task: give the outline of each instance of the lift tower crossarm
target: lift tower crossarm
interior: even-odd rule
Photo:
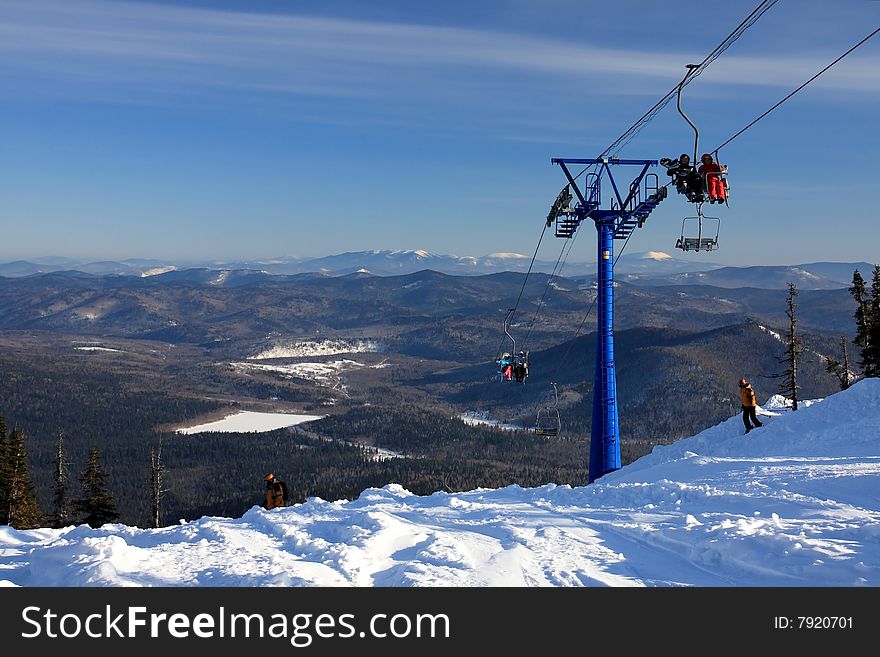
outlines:
[[[625,159],[608,157],[604,158],[551,158],[551,164],[559,164],[582,205],[587,207],[588,203],[579,189],[566,165],[599,165],[607,173],[618,202],[621,208],[626,208],[632,200],[636,190],[641,183],[649,167],[659,164],[658,160],[647,160]],[[621,197],[612,173],[609,164],[620,165],[643,165],[643,170],[631,186],[630,192],[625,200]]]
[[[641,172],[631,185],[630,192],[625,201],[621,205],[622,208],[627,208],[638,190],[644,177],[652,163],[652,160],[645,163]]]
[[[576,158],[551,158],[551,164],[570,164],[581,165],[604,164],[627,165],[645,165],[643,164],[655,165],[660,163],[656,160],[626,159],[612,158],[594,158],[590,159]]]
[[[573,189],[581,205],[582,206],[586,206],[587,202],[579,188],[574,177],[573,177],[568,169],[565,165],[565,163],[560,161],[559,164],[569,182],[570,187]],[[553,163],[557,163],[555,159]]]
[[[634,201],[651,166],[658,164],[658,160],[623,160],[616,158],[552,158],[551,163],[559,165],[579,201],[578,206],[565,212],[564,227],[557,230],[557,237],[570,237],[580,222],[588,218],[595,221],[613,220],[613,239],[626,239],[636,226],[641,226],[644,220],[659,203],[665,195],[655,195],[634,204]],[[625,199],[621,197],[609,164],[632,165],[643,167],[630,185],[629,192]],[[594,179],[594,183],[585,185],[585,189],[581,191],[567,164],[588,165],[600,165],[597,173],[590,174]],[[600,209],[601,199],[599,181],[606,173],[613,188],[618,207],[606,210]]]

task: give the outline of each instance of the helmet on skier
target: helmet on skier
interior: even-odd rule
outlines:
[[[748,383],[746,379],[745,378],[741,378],[739,381],[738,385],[741,387],[744,387],[748,385]]]
[[[712,156],[708,153],[704,153],[701,157],[701,162],[712,161]]]
[[[274,475],[275,474],[269,473],[264,476],[264,481],[271,481],[274,479]]]

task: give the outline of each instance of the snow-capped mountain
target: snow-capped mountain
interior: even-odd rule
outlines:
[[[880,379],[866,379],[848,389],[791,412],[777,396],[758,409],[765,426],[745,435],[738,415],[693,437],[665,446],[586,487],[548,485],[527,489],[516,486],[417,497],[396,484],[364,491],[356,500],[327,501],[315,498],[295,506],[267,511],[255,506],[239,518],[210,517],[153,530],[114,525],[21,531],[0,527],[0,581],[11,586],[472,586],[817,586],[880,586]]]
[[[722,266],[714,262],[675,258],[666,252],[656,251],[651,251],[642,253],[623,253],[615,265],[615,274],[620,275],[651,275],[655,276],[676,274],[688,272],[702,272],[715,270]]]

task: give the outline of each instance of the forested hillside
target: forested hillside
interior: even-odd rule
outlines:
[[[190,270],[143,279],[54,274],[0,282],[0,413],[26,433],[36,497],[48,513],[56,436],[63,431],[74,485],[92,444],[100,449],[123,522],[145,525],[150,521],[150,451],[161,443],[167,490],[162,509],[163,523],[207,513],[235,514],[262,500],[262,475],[271,470],[287,479],[295,501],[313,495],[331,498],[356,496],[363,487],[399,483],[414,491],[586,481],[595,353],[594,317],[585,316],[593,296],[591,281],[534,276],[525,287],[525,302],[509,330],[530,353],[530,376],[524,386],[499,382],[495,357],[510,345],[503,331],[503,315],[524,278],[518,273],[460,278],[430,271],[395,277],[356,275],[347,277],[242,275],[217,279],[217,272]],[[616,351],[622,458],[627,463],[661,444],[691,435],[737,412],[739,405],[735,383],[743,375],[753,381],[761,403],[779,390],[783,368],[779,317],[784,315],[784,294],[777,290],[718,289],[705,286],[641,287],[618,285]],[[799,296],[805,347],[799,378],[803,398],[822,397],[838,389],[838,379],[825,371],[825,356],[839,358],[840,327],[852,329],[852,299],[846,290],[811,290]],[[296,433],[180,435],[174,429],[221,417],[237,410],[326,415],[325,419],[301,426]],[[552,382],[559,384],[560,437],[541,439],[531,433],[539,410],[551,407]],[[466,425],[458,418],[471,411],[521,426],[519,433]],[[360,444],[396,451],[400,457],[377,461]]]

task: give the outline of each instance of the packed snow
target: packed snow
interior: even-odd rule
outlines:
[[[692,437],[654,449],[652,453],[588,486],[509,487],[417,496],[395,484],[364,491],[355,501],[313,499],[295,506],[267,511],[255,506],[239,518],[210,517],[153,530],[116,525],[23,531],[0,527],[0,581],[17,586],[472,586],[880,586],[880,379],[870,379],[793,412],[779,398],[758,411],[765,425],[746,435],[738,415]]]
[[[773,338],[779,342],[786,344],[786,339],[780,334],[762,325],[758,325],[758,328],[766,332]],[[811,349],[806,349],[807,353],[813,354],[821,359],[826,362],[829,360],[827,356],[816,351]]]
[[[323,340],[291,341],[275,345],[248,358],[248,360],[265,360],[269,359],[326,356],[344,354],[380,352],[383,346],[376,340],[354,340],[328,339]]]
[[[240,411],[216,421],[185,428],[178,429],[176,433],[189,435],[207,432],[222,432],[226,433],[241,432],[265,432],[288,427],[319,419],[324,416],[297,414]]]
[[[140,277],[149,277],[159,275],[173,271],[177,271],[177,266],[173,265],[167,265],[148,269],[141,272]]]
[[[772,330],[762,325],[758,325],[758,328],[766,332],[775,339],[780,342],[784,342],[783,338],[779,333]]]
[[[520,431],[525,430],[525,427],[515,424],[505,423],[500,420],[492,418],[485,412],[470,411],[461,415],[460,418],[465,424],[472,426],[478,425],[487,426],[512,431]]]
[[[299,362],[287,364],[261,364],[234,362],[230,364],[239,371],[260,371],[276,373],[288,378],[292,377],[309,380],[325,384],[337,381],[340,374],[347,370],[363,367],[360,363],[347,359],[334,361],[320,362]]]
[[[119,353],[122,351],[118,349],[98,346],[79,346],[73,348],[78,351],[95,352],[114,352]]]
[[[405,456],[398,452],[386,448],[378,447],[380,448],[375,448],[375,452],[372,457],[372,460],[381,461],[398,458],[402,458]]]

